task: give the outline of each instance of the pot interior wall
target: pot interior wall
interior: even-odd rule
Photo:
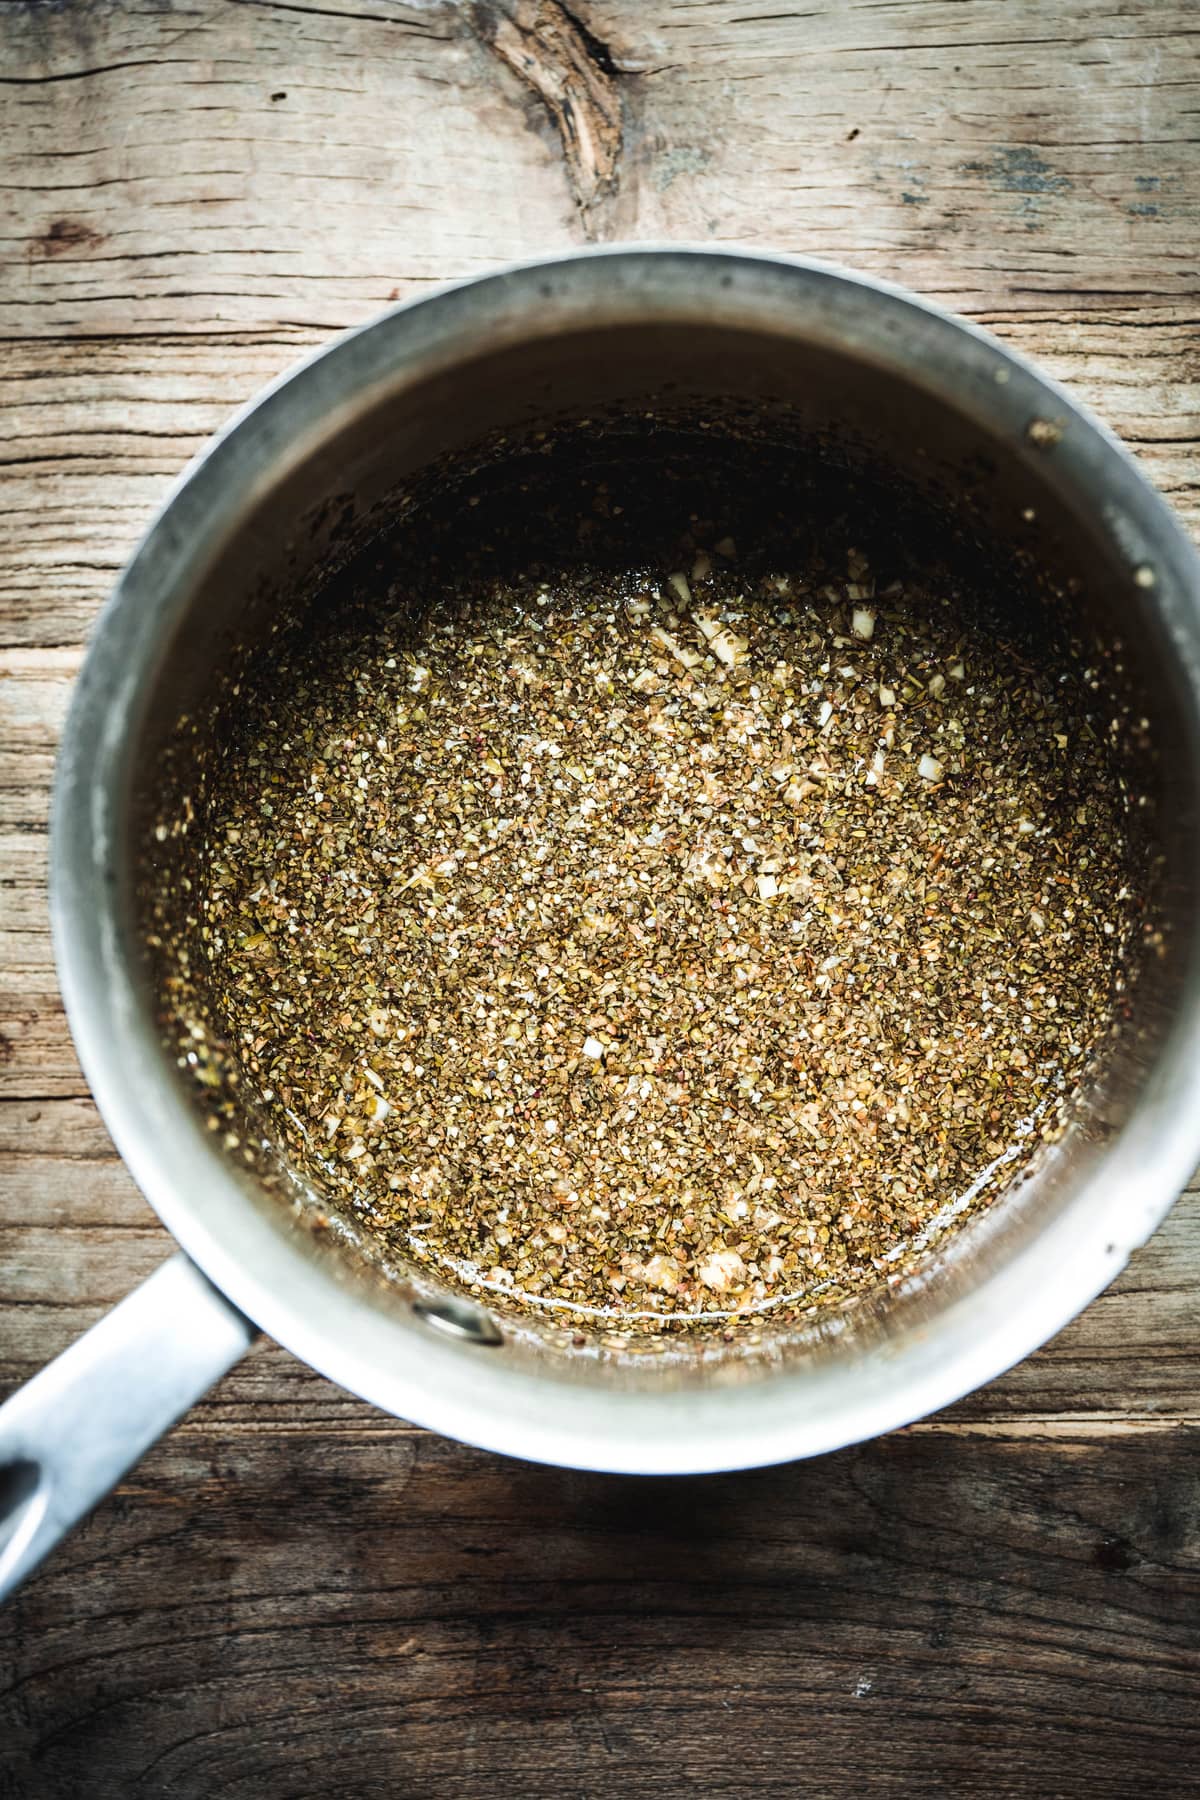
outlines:
[[[1154,799],[1155,853],[1146,864],[1164,942],[1137,982],[1132,1016],[1096,1074],[1074,1128],[1026,1181],[937,1248],[906,1278],[835,1317],[818,1314],[783,1341],[764,1334],[757,1354],[772,1359],[846,1353],[887,1336],[895,1321],[968,1294],[981,1273],[1027,1244],[1079,1190],[1163,1049],[1195,951],[1197,772],[1200,762],[1193,713],[1167,628],[1103,517],[1082,505],[1049,440],[1000,433],[984,423],[987,397],[965,390],[959,403],[877,361],[741,329],[646,326],[572,332],[509,345],[419,382],[381,383],[352,407],[331,407],[326,428],[311,441],[279,445],[276,478],[248,486],[238,526],[185,587],[162,598],[173,627],[163,638],[155,679],[145,685],[126,814],[131,840],[143,833],[163,755],[181,714],[202,717],[237,661],[268,640],[288,597],[318,588],[446,480],[448,471],[526,451],[531,432],[589,420],[597,432],[625,418],[644,433],[650,413],[706,426],[714,443],[760,436],[795,456],[798,481],[820,468],[822,481],[862,481],[895,490],[897,511],[942,518],[963,554],[977,553],[1016,583],[1035,571],[1102,641],[1126,645],[1128,677],[1152,722],[1155,755],[1143,773]],[[515,1352],[536,1358],[561,1351],[563,1334],[522,1326]],[[364,1273],[364,1293],[379,1306],[405,1304],[413,1289]],[[351,1243],[326,1240],[313,1254],[341,1261],[343,1278],[361,1272],[363,1259]],[[675,1343],[669,1363],[685,1354],[710,1371],[729,1359],[720,1343],[683,1350]],[[125,895],[127,930],[137,936],[133,891]],[[255,1203],[284,1212],[244,1177]],[[144,1004],[156,1006],[148,980]]]

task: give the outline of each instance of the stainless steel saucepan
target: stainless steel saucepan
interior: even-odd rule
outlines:
[[[338,340],[260,396],[191,466],[152,525],[99,619],[60,750],[52,829],[52,920],[62,988],[81,1061],[118,1150],[182,1251],[0,1410],[0,1584],[10,1589],[263,1330],[332,1379],[391,1413],[492,1450],[563,1465],[646,1473],[720,1470],[818,1454],[903,1424],[986,1382],[1048,1339],[1110,1281],[1163,1217],[1200,1155],[1200,567],[1180,527],[1122,448],[1060,390],[988,336],[893,287],[799,260],[700,250],[635,248],[567,256],[447,287]],[[709,402],[787,406],[824,440],[868,447],[876,461],[951,497],[969,494],[978,521],[1002,539],[1033,511],[1037,555],[1082,595],[1100,630],[1126,643],[1159,749],[1162,952],[1136,990],[1132,1015],[1091,1082],[1079,1124],[1038,1170],[900,1283],[845,1311],[816,1318],[782,1347],[637,1357],[601,1356],[511,1328],[463,1300],[388,1284],[300,1228],[287,1208],[234,1165],[202,1123],[162,1042],[135,928],[133,878],[140,799],[154,778],[163,725],[201,697],[234,633],[266,626],[271,599],[316,567],[345,521],[362,526],[402,480],[487,436],[546,417],[641,404],[666,390]]]

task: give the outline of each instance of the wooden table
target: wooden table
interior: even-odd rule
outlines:
[[[195,0],[23,4],[0,11],[2,543],[0,1294],[0,1383],[11,1388],[162,1260],[170,1245],[113,1154],[75,1063],[54,981],[45,900],[46,813],[54,745],[85,632],[138,531],[186,458],[240,401],[325,335],[444,277],[587,238],[686,238],[812,252],[907,281],[1031,352],[1106,416],[1193,525],[1200,521],[1197,448],[1200,63],[1195,9],[1155,0],[807,0],[802,10],[741,0],[503,0]],[[1200,1483],[1197,1460],[1200,1192],[1188,1195],[1114,1288],[1038,1356],[970,1400],[888,1439],[806,1465],[685,1483],[586,1477],[488,1458],[379,1415],[270,1347],[231,1374],[31,1583],[1,1619],[0,1794],[35,1799],[482,1795],[1175,1795],[1200,1791]]]

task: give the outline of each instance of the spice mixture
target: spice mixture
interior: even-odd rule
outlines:
[[[1040,652],[980,610],[946,570],[884,568],[851,541],[795,565],[765,566],[741,541],[694,517],[658,563],[620,569],[586,555],[492,575],[433,563],[418,580],[380,565],[388,604],[361,599],[321,627],[282,633],[214,779],[196,829],[190,908],[209,1012],[192,1037],[221,1036],[256,1094],[258,1121],[306,1182],[403,1257],[488,1298],[651,1330],[659,1323],[782,1317],[871,1286],[1000,1188],[1055,1134],[1120,991],[1136,915],[1127,879],[1126,787],[1116,770],[1098,668]]]

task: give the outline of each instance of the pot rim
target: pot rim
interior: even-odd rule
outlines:
[[[1181,527],[1119,442],[1058,386],[984,331],[891,283],[804,257],[674,244],[585,248],[441,285],[322,345],[254,397],[191,462],[169,492],[99,616],[70,709],[57,764],[51,828],[51,919],[59,979],[81,1064],[116,1146],[160,1219],[213,1282],[266,1332],[331,1379],[395,1415],[488,1449],[560,1465],[628,1472],[691,1473],[766,1464],[835,1449],[918,1419],[992,1379],[1049,1339],[1107,1285],[1167,1212],[1200,1158],[1200,957],[1191,943],[1184,1002],[1126,1124],[1068,1203],[1042,1233],[948,1306],[932,1304],[893,1339],[847,1362],[698,1388],[625,1391],[587,1387],[427,1330],[419,1320],[377,1307],[247,1198],[178,1082],[142,1000],[117,917],[123,755],[141,675],[166,627],[162,606],[235,530],[261,491],[384,385],[401,389],[490,345],[620,319],[738,325],[826,341],[920,379],[1026,453],[1028,421],[1050,416],[1063,425],[1053,474],[1102,511],[1117,556],[1154,567],[1157,599],[1188,672],[1193,711],[1200,714],[1200,563]]]

